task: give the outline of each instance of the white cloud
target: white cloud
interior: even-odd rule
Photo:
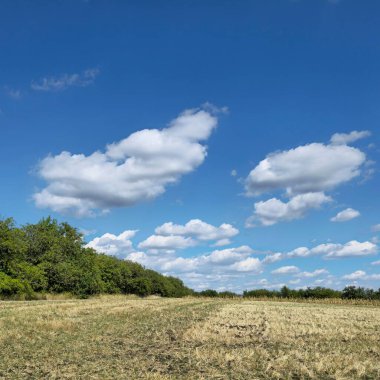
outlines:
[[[166,186],[178,181],[181,176],[194,170],[204,161],[207,153],[207,148],[199,142],[206,140],[217,125],[217,118],[208,112],[198,109],[192,109],[184,112],[171,122],[168,128],[160,130],[155,129],[138,131],[121,141],[108,145],[104,153],[97,151],[88,156],[81,154],[72,154],[68,152],[63,152],[56,156],[49,156],[42,160],[38,168],[38,173],[48,184],[44,189],[34,195],[35,202],[38,207],[49,208],[56,212],[73,214],[77,216],[88,216],[99,210],[105,211],[113,207],[124,207],[155,198],[165,192]]]
[[[376,254],[378,249],[376,245],[371,242],[365,241],[367,242],[360,242],[353,240],[343,245],[339,244],[333,244],[329,246],[331,247],[326,247],[325,258],[338,258],[357,257],[366,256]]]
[[[232,248],[221,250],[217,250],[213,251],[210,255],[204,257],[206,262],[217,264],[225,264],[223,265],[234,263],[240,260],[244,259],[248,256],[254,252],[249,246],[242,246],[237,248]]]
[[[377,225],[373,225],[371,229],[373,232],[380,232],[380,224],[375,224]]]
[[[330,220],[334,222],[345,222],[351,220],[360,216],[360,212],[351,208],[348,208],[344,210],[338,213],[336,213],[338,214],[330,219]]]
[[[192,271],[198,268],[198,263],[197,259],[192,258],[188,258],[178,257],[172,260],[164,262],[161,266],[161,269],[165,271],[169,271],[184,272]]]
[[[196,241],[189,237],[177,236],[170,236],[152,235],[138,245],[138,249],[144,249],[149,250],[150,253],[159,253],[159,251],[174,252],[178,249],[184,249],[196,245]]]
[[[212,245],[212,246],[217,247],[228,245],[230,245],[232,243],[230,239],[226,238],[225,239],[221,239],[217,241],[217,242]]]
[[[312,278],[317,277],[321,275],[328,274],[329,272],[325,269],[318,269],[311,272],[307,272],[307,271],[296,274],[296,277],[307,278]]]
[[[288,201],[284,201],[275,197],[267,200],[259,201],[254,204],[254,213],[246,222],[246,227],[254,227],[258,221],[261,225],[268,226],[279,222],[303,218],[310,209],[318,209],[323,204],[329,202],[333,199],[324,193],[359,176],[366,161],[366,155],[358,149],[344,144],[338,144],[337,141],[354,141],[368,132],[353,132],[348,135],[336,135],[332,138],[334,144],[313,143],[285,151],[271,153],[253,169],[245,180],[246,196],[258,196],[265,193],[279,191],[285,191]]]
[[[344,244],[335,244],[333,243],[321,244],[311,249],[305,247],[301,247],[288,253],[287,256],[290,257],[306,257],[316,255],[321,255],[325,258],[338,258],[353,257],[373,255],[373,254],[377,253],[377,246],[371,242],[367,241],[363,242],[359,242],[355,240],[348,242]]]
[[[230,176],[236,177],[238,173],[237,174],[237,170],[233,169],[230,174],[232,175]]]
[[[95,238],[86,245],[86,247],[92,248],[99,252],[104,253],[108,255],[116,256],[122,258],[126,257],[133,249],[133,244],[130,239],[134,237],[137,231],[138,230],[127,230],[118,235],[107,233],[101,236]]]
[[[93,83],[95,79],[99,74],[100,70],[96,68],[91,68],[86,70],[80,74],[77,73],[73,74],[62,74],[58,76],[54,77],[45,77],[37,81],[32,81],[31,86],[32,89],[38,91],[43,91],[47,92],[51,91],[55,92],[62,91],[70,87],[85,87]]]
[[[376,261],[375,261],[370,264],[372,265],[380,265],[380,260]]]
[[[366,155],[358,149],[344,145],[326,145],[319,143],[314,143],[302,146],[286,151],[271,154],[257,165],[250,173],[245,182],[247,195],[251,196],[282,189],[286,190],[288,194],[301,194],[313,192],[318,192],[330,190],[343,183],[349,181],[360,174],[360,167],[365,161]]]
[[[286,254],[287,257],[306,257],[310,255],[310,250],[306,247],[299,247],[291,251]]]
[[[272,271],[271,273],[274,274],[294,274],[299,272],[299,268],[295,266],[284,266]]]
[[[356,130],[349,133],[335,133],[331,138],[331,143],[335,145],[345,145],[370,136],[372,132],[368,131],[356,131]]]
[[[249,257],[244,260],[240,261],[239,261],[233,264],[230,268],[239,272],[251,272],[260,273],[262,268],[262,266],[260,260],[256,258]]]
[[[204,241],[214,240],[218,241],[217,244],[229,244],[230,242],[226,240],[238,234],[240,232],[230,224],[223,223],[218,227],[214,226],[210,224],[206,223],[199,219],[193,219],[188,222],[184,225],[173,224],[171,221],[160,226],[155,229],[155,233],[158,235],[162,235],[167,236],[171,235],[188,236],[196,238],[197,240]]]
[[[376,280],[374,281],[380,280],[380,274],[368,274],[364,271],[360,270],[358,270],[348,275],[344,275],[342,278],[346,280],[353,280],[351,281],[360,280],[367,280],[365,281],[372,280]]]
[[[350,274],[343,276],[343,279],[350,280],[356,280],[361,279],[366,276],[366,272],[362,271],[361,269]]]
[[[286,203],[276,198],[272,198],[266,201],[261,201],[254,204],[254,215],[247,219],[246,227],[255,226],[255,221],[259,221],[263,226],[269,226],[277,223],[281,221],[288,221],[301,218],[311,209],[319,209],[323,204],[331,201],[331,197],[327,196],[322,192],[299,194],[290,199],[290,201]]]
[[[192,257],[184,257],[176,256],[174,250],[169,250],[163,251],[162,247],[157,245],[158,253],[165,253],[160,255],[155,255],[148,249],[147,253],[143,252],[132,252],[126,259],[138,262],[146,266],[160,271],[167,272],[181,273],[192,272],[198,273],[197,277],[214,276],[231,276],[235,272],[250,272],[255,273],[261,270],[261,263],[259,259],[249,256],[254,252],[250,247],[246,246],[235,247],[222,250],[215,250],[208,254]],[[144,248],[140,243],[138,248]],[[168,249],[169,245],[163,247]],[[183,239],[190,239],[188,238],[180,237]]]
[[[321,244],[312,248],[300,247],[288,252],[271,254],[264,258],[263,263],[269,263],[291,258],[304,258],[312,256],[320,256],[325,259],[345,258],[352,257],[358,257],[374,255],[378,252],[378,246],[370,241],[360,242],[353,240],[343,244],[331,243]]]
[[[199,219],[192,219],[184,225],[180,225],[169,222],[163,224],[155,229],[155,234],[139,244],[139,248],[144,249],[148,249],[152,253],[160,251],[173,251],[186,248],[209,241],[216,241],[212,246],[222,246],[232,244],[229,238],[236,235],[240,232],[231,225],[224,223],[217,227],[210,224],[206,223]]]
[[[272,253],[274,254],[269,254],[262,260],[263,264],[269,264],[274,263],[283,259],[284,258],[284,254],[282,253]]]

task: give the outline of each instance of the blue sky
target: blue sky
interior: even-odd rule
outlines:
[[[31,2],[14,0],[0,4],[0,129],[1,216],[13,216],[19,224],[34,222],[49,215],[70,222],[86,233],[86,243],[103,252],[136,261],[165,273],[174,274],[196,289],[213,288],[241,291],[247,288],[290,286],[327,286],[339,288],[349,284],[380,287],[380,258],[377,251],[380,234],[379,169],[380,27],[378,20],[380,5],[377,1],[332,0],[204,1],[39,1]]]

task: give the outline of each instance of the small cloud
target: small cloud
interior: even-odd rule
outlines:
[[[276,198],[272,198],[266,201],[259,201],[254,204],[254,214],[246,220],[246,227],[255,227],[255,222],[259,222],[262,226],[270,226],[283,221],[288,221],[303,218],[309,210],[318,209],[324,204],[332,201],[331,197],[328,196],[321,192],[301,194],[292,197],[288,202],[284,202]]]
[[[380,260],[376,261],[375,261],[370,264],[375,266],[377,265],[380,265]]]
[[[232,175],[230,176],[236,177],[238,173],[237,174],[237,170],[233,169],[230,174]]]
[[[55,92],[62,91],[70,87],[85,87],[90,85],[95,82],[95,78],[100,74],[100,70],[96,68],[90,68],[79,74],[78,73],[70,74],[65,73],[58,76],[53,76],[41,78],[40,80],[31,82],[31,88],[36,91]]]
[[[348,275],[344,275],[342,278],[346,280],[356,281],[357,280],[373,280],[377,281],[380,280],[380,274],[367,274],[366,272],[361,270],[358,270]]]
[[[230,111],[229,110],[227,106],[219,107],[209,102],[206,102],[202,104],[202,108],[207,111],[213,114],[226,114]]]
[[[317,277],[321,275],[329,274],[329,272],[325,269],[318,269],[311,272],[302,272],[297,274],[296,277],[308,278],[312,278]]]
[[[373,225],[371,228],[372,231],[375,232],[380,232],[380,224],[375,224],[377,225]]]
[[[20,90],[14,89],[7,86],[4,87],[7,96],[15,100],[19,100],[22,96],[22,94]]]
[[[218,247],[222,246],[229,245],[231,244],[231,240],[227,238],[223,239],[221,239],[217,241],[217,242],[212,245],[213,246]]]
[[[366,130],[364,131],[356,131],[356,130],[349,133],[336,133],[332,136],[330,142],[334,145],[346,145],[348,144],[367,137],[371,136],[371,132]]]
[[[86,247],[95,249],[98,252],[113,256],[116,256],[120,258],[125,258],[127,254],[133,252],[133,244],[130,239],[134,237],[138,230],[127,230],[118,235],[116,235],[109,233],[105,233],[104,235],[95,238],[86,245]]]
[[[366,272],[362,271],[363,270],[359,270],[347,275],[345,275],[344,274],[343,279],[350,280],[356,280],[364,278],[366,276]]]
[[[345,222],[351,220],[360,216],[360,212],[351,208],[348,208],[340,212],[335,216],[330,219],[333,222]]]
[[[299,272],[299,268],[295,266],[284,266],[272,271],[271,273],[274,274],[294,274]]]

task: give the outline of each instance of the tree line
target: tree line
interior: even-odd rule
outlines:
[[[94,249],[85,247],[83,236],[78,230],[67,223],[60,223],[49,217],[35,224],[28,224],[18,228],[12,218],[0,220],[0,299],[36,299],[47,293],[69,293],[75,296],[84,297],[103,293],[112,294],[135,294],[140,296],[155,295],[166,297],[181,297],[190,295],[204,297],[232,298],[234,297],[257,298],[322,299],[330,298],[353,299],[380,300],[380,290],[367,289],[362,287],[348,286],[341,291],[320,287],[301,289],[291,289],[285,286],[279,290],[257,289],[244,291],[242,296],[230,291],[220,292],[210,289],[197,292],[185,286],[181,280],[177,278],[163,275],[155,271],[145,268],[137,263],[98,253]]]
[[[372,289],[353,286],[346,286],[342,291],[323,287],[315,287],[313,288],[309,287],[304,289],[291,289],[286,286],[284,286],[279,290],[257,289],[244,291],[242,297],[245,298],[274,298],[297,299],[349,299],[353,300],[357,299],[372,300],[380,300],[380,288],[376,291]],[[227,298],[234,297],[241,297],[241,295],[227,291],[217,292],[216,290],[208,289],[197,293],[198,296],[209,297]]]
[[[117,294],[135,294],[142,296],[154,294],[166,297],[182,297],[194,293],[180,279],[160,274],[155,271],[147,269],[137,263],[98,253],[91,248],[86,248],[83,236],[79,231],[66,223],[60,223],[49,217],[35,224],[28,224],[18,228],[12,218],[0,220],[0,299],[33,299],[46,293],[62,293],[66,292],[79,297],[86,297],[102,293]]]

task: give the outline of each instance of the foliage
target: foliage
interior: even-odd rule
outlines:
[[[301,299],[339,299],[337,298],[346,299],[355,299],[376,300],[380,300],[380,289],[376,291],[372,289],[368,289],[352,286],[345,287],[343,291],[340,291],[328,288],[320,287],[302,289],[294,290],[285,286],[278,290],[256,289],[254,290],[244,291],[243,297],[250,298],[278,298]]]
[[[35,293],[70,293],[77,296],[82,297],[103,293],[130,293],[144,296],[155,294],[167,297],[181,297],[192,294],[191,289],[185,287],[182,281],[176,278],[164,276],[152,270],[148,270],[136,263],[97,253],[92,249],[86,247],[81,234],[74,228],[66,223],[60,223],[49,217],[35,224],[17,227],[12,219],[0,220],[0,298],[25,298],[29,299],[35,297]]]

